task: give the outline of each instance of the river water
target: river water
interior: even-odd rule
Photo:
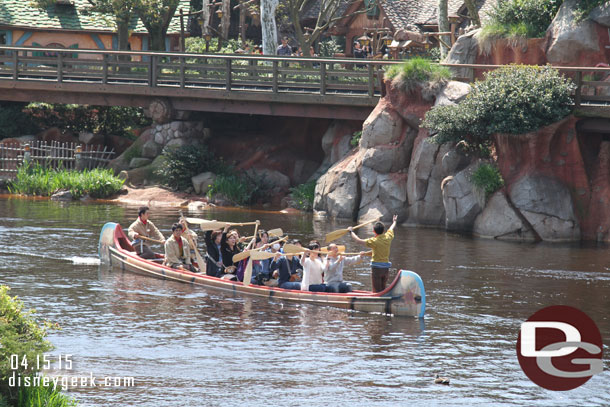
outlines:
[[[8,199],[0,198],[0,280],[42,317],[62,326],[48,336],[55,347],[49,375],[55,377],[96,377],[96,387],[76,386],[68,391],[84,406],[321,406],[476,405],[595,406],[610,405],[610,364],[608,356],[610,341],[610,249],[606,246],[519,244],[474,239],[437,230],[397,227],[391,255],[394,265],[420,273],[427,290],[427,312],[424,320],[351,312],[338,309],[249,298],[175,282],[164,281],[105,268],[97,260],[97,241],[102,224],[114,220],[126,227],[137,215],[137,208],[102,204],[60,203],[43,200]],[[605,371],[570,392],[552,392],[538,387],[525,376],[518,363],[515,351],[519,325],[543,306],[566,304],[583,310],[596,322],[604,339]],[[310,217],[266,212],[218,210],[200,215],[205,218],[238,221],[260,219],[264,228],[281,228],[292,237],[308,240],[349,224],[345,222],[315,221]],[[364,265],[347,270],[344,277],[356,287],[370,289],[368,266]],[[176,209],[153,209],[151,218],[165,234],[177,217]],[[437,373],[450,378],[451,386],[436,385],[432,382]],[[116,380],[133,376],[135,385]],[[65,354],[72,362],[71,369],[65,369]],[[357,250],[347,237],[339,241]],[[101,386],[104,377],[117,386]],[[59,354],[64,360],[64,369],[58,369]]]

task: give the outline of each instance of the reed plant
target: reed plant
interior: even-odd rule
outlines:
[[[56,388],[54,390],[53,386],[45,386],[41,384],[37,386],[20,387],[18,393],[16,407],[74,407],[79,404],[72,398],[62,393]]]
[[[61,169],[57,170],[46,168],[37,164],[32,165],[24,165],[19,169],[15,180],[11,182],[8,188],[11,193],[41,196],[50,196],[61,190],[69,190],[75,200],[87,195],[93,198],[103,198],[108,197],[116,193],[122,188],[124,181],[114,175],[113,171],[109,169],[97,169],[80,171],[74,170]]]

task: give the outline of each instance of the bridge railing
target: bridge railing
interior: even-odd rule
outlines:
[[[350,95],[370,97],[379,96],[382,92],[383,67],[400,61],[391,61],[354,59],[286,57],[238,54],[200,54],[87,50],[72,50],[49,48],[15,47],[0,47],[0,79],[25,80],[41,80],[59,82],[77,82],[158,87],[210,89],[229,91],[233,90],[278,93],[283,92]]]

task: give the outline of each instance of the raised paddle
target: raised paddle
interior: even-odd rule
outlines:
[[[346,248],[346,246],[342,245],[337,245],[338,250],[340,254],[344,254],[342,253],[345,252]],[[328,246],[326,246],[319,249],[321,250],[319,251],[324,252],[328,252],[330,251]]]
[[[234,263],[242,260],[250,256],[252,252],[257,252],[263,250],[264,245],[263,247],[256,249],[247,250],[234,255],[232,259]],[[285,240],[289,237],[287,236],[284,237],[272,243],[274,244]]]
[[[206,231],[211,230],[221,229],[227,226],[238,226],[255,225],[257,222],[249,222],[241,223],[227,222],[212,220],[206,220],[195,218],[186,218],[187,222],[194,224],[199,224],[202,231]]]
[[[248,264],[247,262],[246,268],[244,272],[243,283],[246,286],[250,285],[252,274],[252,264],[253,260],[252,259],[248,259]],[[256,240],[256,236],[258,228],[260,224],[260,223],[257,219],[254,233],[254,237],[252,239],[249,246],[253,246]]]
[[[349,232],[350,231],[346,228],[347,229],[341,229],[328,233],[326,236],[325,243],[329,243],[343,236]],[[374,222],[380,219],[382,217],[378,217],[376,218],[358,225],[353,227],[352,229],[357,229],[364,226]]]
[[[267,231],[267,234],[271,237],[279,237],[284,235],[284,233],[282,229],[280,228],[275,228],[277,229],[272,229]]]

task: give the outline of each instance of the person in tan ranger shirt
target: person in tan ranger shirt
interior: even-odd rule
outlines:
[[[198,272],[198,270],[193,266],[191,262],[190,247],[188,241],[182,236],[183,232],[183,226],[179,223],[175,223],[172,227],[172,236],[169,237],[165,243],[165,259],[164,264],[173,268],[187,270],[194,272]]]
[[[165,238],[149,218],[149,207],[145,206],[139,207],[138,219],[131,224],[128,230],[128,235],[131,240],[132,238],[132,245],[135,249],[137,254],[144,259],[153,259],[156,257],[154,252],[150,248],[142,239],[139,239],[140,236],[146,237],[158,240],[164,243],[165,242]]]
[[[365,240],[360,238],[353,232],[352,227],[348,227],[352,237],[355,241],[372,249],[372,259],[371,263],[372,275],[372,286],[373,292],[382,292],[386,287],[391,263],[389,260],[391,243],[394,237],[394,230],[397,220],[397,215],[393,215],[393,222],[385,234],[384,232],[385,228],[384,224],[380,222],[376,222],[373,228],[375,236]]]

